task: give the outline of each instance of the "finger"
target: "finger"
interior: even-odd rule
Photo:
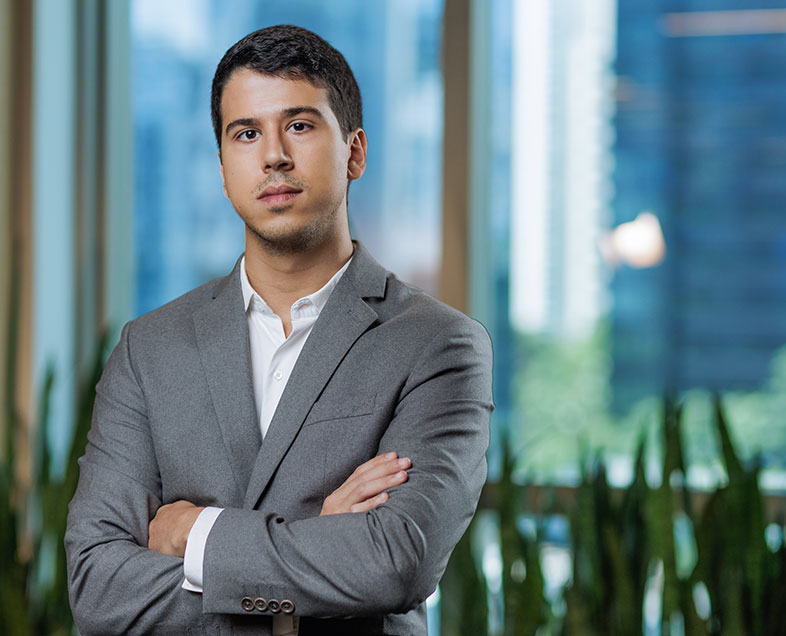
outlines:
[[[411,467],[411,462],[407,457],[379,464],[360,475],[350,477],[337,491],[340,497],[349,499],[350,503],[356,503],[360,501],[358,493],[362,499],[372,496],[384,488],[390,487],[390,483],[382,480],[394,477],[392,484],[398,483],[398,479],[393,476]],[[380,488],[376,488],[380,483],[385,484]]]
[[[358,476],[374,468],[394,460],[399,456],[396,452],[389,452],[375,457],[365,462],[359,466],[353,471],[352,476]]]
[[[408,468],[410,464],[409,459],[402,463],[397,457],[397,453],[389,453],[374,458],[359,466],[334,492],[340,496],[344,496],[349,492],[353,490],[360,484],[366,481],[376,479],[389,474],[392,474],[403,468]]]
[[[384,503],[389,499],[389,495],[384,492],[376,496],[351,506],[349,511],[353,513],[358,513],[365,512],[376,507]]]
[[[386,475],[373,480],[365,481],[359,484],[349,493],[348,498],[350,505],[362,502],[371,497],[373,497],[387,489],[398,485],[407,481],[408,477],[407,473],[402,470],[389,475]]]
[[[365,468],[363,472],[357,474],[353,474],[347,481],[348,485],[352,486],[365,481],[374,480],[395,473],[400,470],[408,470],[411,466],[411,461],[407,458],[400,458],[394,457],[382,462],[378,462],[375,464]]]
[[[407,458],[398,458],[395,452],[373,458],[358,468],[364,471],[358,474],[354,473],[330,495],[336,503],[344,507],[350,506],[378,493],[382,489],[390,487],[390,483],[376,490],[363,485],[394,475],[399,471],[411,468],[411,461]],[[360,487],[362,493],[368,493],[364,496],[357,494]]]

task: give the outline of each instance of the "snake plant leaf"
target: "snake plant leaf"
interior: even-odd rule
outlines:
[[[639,614],[636,610],[637,601],[634,580],[629,568],[630,564],[627,559],[622,546],[622,539],[619,526],[611,522],[605,522],[602,529],[605,548],[608,557],[610,569],[609,586],[609,623],[611,627],[610,634],[621,636],[636,633],[641,625]]]
[[[745,597],[748,620],[748,628],[751,633],[763,633],[764,619],[764,610],[763,599],[767,583],[767,567],[772,558],[765,541],[766,519],[764,508],[764,500],[759,488],[760,465],[758,458],[745,473],[745,481],[742,489],[740,505],[743,509],[741,524],[746,532],[742,565],[745,578]]]
[[[561,632],[561,636],[602,636],[602,633],[596,630],[595,626],[594,614],[581,590],[574,585],[565,590],[566,611]]]
[[[27,576],[23,568],[15,568],[10,571],[4,571],[2,584],[0,584],[0,626],[4,635],[11,636],[29,636],[34,633],[28,616],[28,607],[25,584]]]
[[[630,583],[634,600],[630,606],[635,626],[641,626],[643,619],[643,601],[647,580],[648,566],[651,556],[645,511],[650,492],[646,479],[644,466],[646,445],[646,434],[642,434],[637,447],[633,482],[624,492],[621,511],[621,530],[624,553],[630,574]]]
[[[782,544],[771,560],[769,569],[768,584],[764,592],[763,599],[764,611],[763,615],[764,633],[770,636],[786,636],[786,605],[783,601],[783,592],[786,588],[786,544]]]
[[[29,608],[27,590],[31,570],[29,562],[20,558],[20,518],[24,503],[14,486],[16,458],[16,435],[21,423],[13,401],[10,397],[15,395],[16,383],[18,341],[17,337],[19,320],[21,267],[20,248],[17,241],[11,241],[10,291],[8,301],[8,318],[5,347],[5,395],[9,397],[3,405],[1,426],[4,435],[2,453],[0,457],[0,574],[0,633],[10,636],[28,636],[34,633],[29,618]]]
[[[716,394],[713,399],[716,430],[719,436],[721,445],[721,455],[727,473],[729,485],[745,482],[745,470],[739,457],[735,451],[723,408],[720,396]]]
[[[764,633],[767,609],[765,601],[768,595],[768,572],[772,571],[772,560],[764,539],[766,525],[763,500],[759,487],[759,466],[755,461],[747,469],[734,449],[720,399],[715,396],[715,424],[728,477],[728,484],[712,493],[697,528],[697,542],[699,553],[696,574],[706,585],[710,595],[714,623],[719,624],[724,634],[749,633],[753,634]]]
[[[452,553],[446,570],[440,583],[441,596],[440,609],[440,629],[442,636],[485,636],[488,632],[487,586],[483,574],[475,560],[471,545],[471,538],[474,527],[474,522],[465,533]]]
[[[534,636],[539,628],[549,623],[551,616],[550,606],[545,598],[543,575],[540,563],[538,536],[528,539],[521,534],[518,522],[522,513],[521,507],[522,489],[514,482],[515,459],[510,448],[510,444],[506,443],[503,449],[502,471],[498,482],[496,507],[499,515],[500,548],[502,563],[502,582],[505,624],[503,633],[507,636]]]
[[[693,597],[693,585],[690,579],[679,580],[679,587],[678,591],[680,611],[683,619],[685,636],[705,636],[709,633],[707,622],[702,619],[697,613]]]
[[[518,537],[508,537],[509,542],[515,540],[518,545],[517,551],[523,564],[524,577],[514,576],[515,568],[520,563],[509,561],[513,553],[510,547],[502,552],[507,552],[507,559],[503,557],[503,589],[505,600],[505,634],[509,636],[535,636],[539,628],[548,623],[550,618],[550,608],[544,596],[544,584],[539,555],[539,547],[536,541],[528,541],[517,531]]]
[[[663,424],[661,429],[663,440],[664,453],[663,466],[663,482],[668,481],[674,472],[679,470],[684,472],[684,461],[680,439],[679,432],[682,407],[678,401],[674,396],[668,395],[664,400]]]
[[[662,599],[662,624],[668,625],[673,615],[679,612],[679,598],[677,594],[678,579],[676,565],[676,554],[674,538],[674,497],[670,479],[673,472],[679,468],[679,437],[677,433],[679,424],[679,411],[676,403],[671,397],[664,399],[664,409],[662,425],[663,449],[662,479],[659,487],[653,490],[647,500],[645,510],[650,541],[650,548],[654,559],[662,562],[664,579]]]
[[[598,500],[603,500],[603,485],[606,479],[602,476],[598,477],[599,463],[584,460],[582,464],[582,480],[577,489],[574,508],[570,516],[570,529],[573,554],[573,571],[572,584],[565,594],[566,612],[563,634],[603,634],[608,633],[606,605],[607,594],[605,580],[602,570],[605,561],[598,523]]]

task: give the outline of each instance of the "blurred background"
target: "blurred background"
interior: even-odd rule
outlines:
[[[0,465],[0,634],[72,634],[63,576],[62,532],[100,368],[124,323],[231,269],[243,247],[243,226],[223,195],[209,113],[210,81],[221,54],[241,36],[263,26],[290,22],[316,31],[345,55],[361,87],[369,146],[368,171],[350,192],[351,230],[387,268],[483,322],[496,346],[490,477],[477,515],[429,604],[430,634],[784,634],[786,476],[786,4],[771,0],[5,0],[0,5],[0,345],[2,405]]]

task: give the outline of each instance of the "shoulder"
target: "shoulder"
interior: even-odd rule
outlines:
[[[393,274],[388,272],[385,294],[382,299],[368,299],[368,303],[379,315],[379,326],[405,340],[408,348],[416,347],[423,352],[441,342],[468,346],[484,357],[491,355],[491,342],[486,329],[482,324],[450,306],[436,299],[424,291],[399,279]]]
[[[471,339],[477,341],[481,347],[490,347],[488,334],[482,325],[459,311],[439,301],[424,291],[403,281],[376,261],[360,242],[356,241],[355,257],[336,291],[342,288],[342,292],[350,286],[377,315],[377,320],[371,332],[380,337],[384,334],[387,340],[400,343],[408,349],[424,346],[439,335],[464,334]],[[340,294],[341,299],[346,299],[350,296]]]
[[[456,309],[438,300],[426,292],[412,285],[401,280],[393,272],[388,272],[385,299],[379,306],[383,313],[391,312],[391,318],[398,317],[402,319],[427,322],[434,328],[438,329],[451,325],[475,325],[482,328],[478,322]]]
[[[237,265],[230,274],[211,280],[152,311],[142,315],[127,323],[123,331],[133,349],[163,352],[179,346],[191,344],[194,339],[194,321],[206,307],[210,307],[216,297],[220,296],[220,304],[235,307],[242,313],[242,295]]]
[[[210,301],[213,295],[213,290],[223,282],[226,277],[221,277],[208,282],[153,310],[136,318],[128,323],[132,331],[139,333],[169,329],[190,322],[193,316],[199,309]]]

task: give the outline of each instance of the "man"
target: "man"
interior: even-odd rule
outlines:
[[[357,84],[343,57],[318,36],[297,27],[279,26],[254,32],[231,47],[219,64],[213,81],[212,110],[225,193],[246,225],[246,251],[232,272],[126,325],[98,385],[93,421],[66,532],[71,603],[80,634],[426,634],[424,600],[434,591],[451,551],[472,518],[485,477],[491,395],[491,351],[487,335],[478,324],[399,280],[375,262],[361,244],[350,240],[346,208],[349,183],[364,174],[367,145]]]

